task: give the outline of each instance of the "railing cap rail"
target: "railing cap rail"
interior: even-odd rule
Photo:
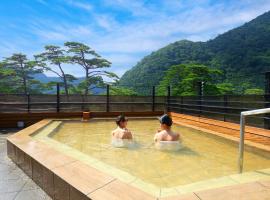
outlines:
[[[270,108],[266,108],[262,109],[258,109],[256,110],[245,111],[241,112],[241,116],[243,116],[256,115],[261,114],[270,113]]]

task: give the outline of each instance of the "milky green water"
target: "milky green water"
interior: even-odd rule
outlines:
[[[237,144],[222,138],[206,133],[192,129],[175,125],[173,126],[173,130],[179,132],[183,140],[184,148],[177,152],[163,152],[156,149],[153,144],[153,138],[156,131],[160,126],[158,120],[154,119],[130,119],[128,123],[128,127],[133,133],[135,142],[135,146],[129,149],[121,148],[115,148],[111,146],[111,131],[117,127],[113,120],[105,120],[93,119],[88,122],[70,121],[65,121],[49,136],[54,139],[69,146],[78,150],[83,153],[98,159],[107,164],[111,165],[158,187],[172,187],[209,179],[220,177],[237,173],[237,162],[238,148]],[[246,149],[244,159],[244,171],[251,171],[261,169],[270,168],[270,154],[258,151],[247,151]]]

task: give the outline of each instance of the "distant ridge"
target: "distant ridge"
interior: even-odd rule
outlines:
[[[62,80],[58,77],[53,77],[47,76],[43,73],[38,73],[33,76],[37,81],[38,79],[41,83],[58,82],[62,82]],[[92,89],[93,94],[100,94],[105,92],[105,88],[96,88]],[[80,82],[84,80],[84,78],[82,77],[80,77],[72,83],[75,85],[78,85]],[[56,88],[53,88],[53,90],[49,91],[46,92],[51,94],[56,92]]]

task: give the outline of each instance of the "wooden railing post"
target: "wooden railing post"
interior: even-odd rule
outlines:
[[[270,114],[264,114],[264,128],[266,129],[270,129]],[[264,96],[265,106],[263,107],[268,108],[270,107],[270,94],[265,94]]]
[[[170,112],[170,102],[171,92],[171,88],[169,85],[167,88],[167,112]]]
[[[81,103],[82,101],[81,106],[81,111],[84,111],[84,105],[85,99],[84,101],[84,96],[85,95],[81,94]]]
[[[31,107],[31,106],[30,103],[31,105],[30,99],[30,95],[31,94],[27,93],[27,112],[30,113]]]
[[[227,111],[228,103],[228,97],[229,96],[225,95],[223,97],[223,105],[224,109],[223,120],[226,121],[227,114],[228,110]]]
[[[56,107],[56,111],[59,112],[60,110],[60,85],[61,84],[57,83],[57,97],[56,95],[57,100],[56,98],[57,102]]]
[[[267,108],[269,108],[270,106],[270,72],[266,72],[265,75],[265,92],[264,99],[265,103],[264,107]],[[264,117],[265,117],[264,122],[264,128],[266,129],[270,129],[270,119],[267,118],[270,118],[270,115],[269,114],[265,114]]]
[[[198,91],[199,101],[198,99],[199,103],[198,101],[199,109],[199,118],[202,114],[202,98],[204,94],[204,82],[203,81],[199,81],[198,84]]]
[[[152,110],[154,113],[155,109],[155,86],[153,86],[152,89]]]
[[[181,106],[180,109],[180,113],[183,113],[183,98],[185,97],[181,96],[180,99]]]
[[[110,87],[111,86],[107,85],[107,89],[106,98],[107,96],[106,101],[106,112],[110,112],[110,101],[109,96],[110,98],[109,94],[110,96],[109,91]]]

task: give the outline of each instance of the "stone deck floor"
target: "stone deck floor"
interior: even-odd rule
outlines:
[[[6,146],[6,137],[17,131],[18,130],[12,129],[7,129],[5,130],[0,130],[0,200],[51,200],[51,198],[38,186],[19,168],[7,157]]]

